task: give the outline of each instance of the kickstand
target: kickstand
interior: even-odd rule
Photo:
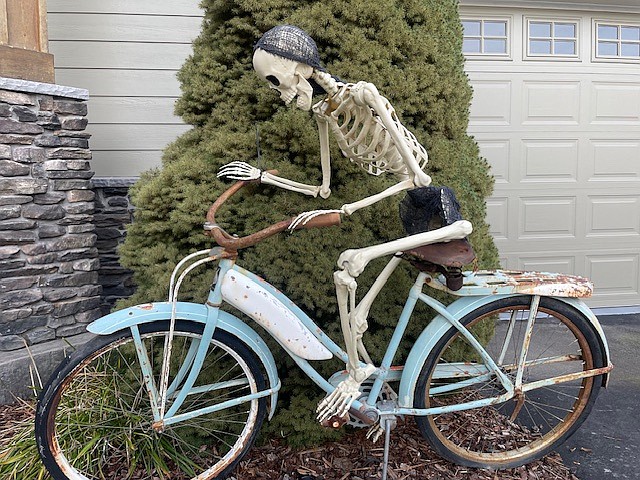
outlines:
[[[381,480],[387,480],[387,476],[389,453],[390,436],[392,420],[383,420],[385,434],[383,459],[383,463],[382,476]]]

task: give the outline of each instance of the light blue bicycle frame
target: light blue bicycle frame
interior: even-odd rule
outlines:
[[[234,260],[222,258],[219,264],[215,283],[205,305],[172,301],[136,306],[110,314],[92,323],[87,329],[93,333],[106,334],[130,327],[149,395],[156,424],[168,425],[267,396],[271,398],[270,417],[274,413],[280,382],[272,354],[257,333],[246,324],[220,309],[223,302],[222,283],[230,272],[253,281],[288,308],[302,325],[335,357],[346,363],[348,354],[330,338],[298,307],[282,293],[259,277],[235,264]],[[514,396],[515,385],[496,364],[484,348],[460,322],[464,316],[488,303],[519,294],[510,286],[496,287],[479,295],[469,293],[447,306],[422,292],[428,274],[420,273],[411,289],[382,361],[372,376],[374,382],[364,402],[355,400],[351,408],[362,412],[373,409],[379,415],[409,415],[422,416],[471,409],[506,401]],[[188,395],[235,386],[232,382],[193,387],[197,378],[216,328],[220,328],[238,337],[254,351],[264,366],[269,380],[269,387],[265,390],[197,410],[179,413],[180,408]],[[477,351],[484,363],[465,364],[463,378],[433,391],[435,393],[454,390],[484,381],[495,376],[506,390],[502,395],[448,406],[419,409],[414,408],[414,392],[422,366],[440,338],[452,327],[456,328]],[[143,323],[168,319],[168,315],[205,324],[201,339],[192,343],[183,364],[169,385],[159,388],[154,379],[152,370],[138,326]],[[574,379],[606,374],[611,368],[607,343],[597,319],[582,301],[571,298],[558,298],[576,309],[590,321],[599,337],[605,353],[605,367],[521,385],[524,391]],[[392,363],[418,301],[424,302],[437,313],[415,342],[403,368],[392,368]],[[329,394],[336,386],[317,372],[309,361],[293,352],[283,341],[278,342],[312,381]],[[397,406],[381,411],[376,408],[376,402],[385,382],[399,382]],[[434,377],[453,378],[452,369],[459,370],[455,363],[436,367]],[[538,295],[533,295],[530,317],[526,328],[531,331],[537,310]],[[172,399],[170,408],[164,412],[168,397]],[[518,366],[519,371],[524,368],[524,357]]]

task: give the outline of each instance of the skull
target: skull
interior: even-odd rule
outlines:
[[[297,106],[302,109],[308,111],[311,107],[313,89],[307,80],[313,74],[313,67],[305,64],[269,53],[257,47],[253,57],[253,66],[258,75],[269,83],[270,88],[280,91],[281,99],[288,105],[297,96]]]

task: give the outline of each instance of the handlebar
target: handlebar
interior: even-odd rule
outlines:
[[[232,196],[247,184],[259,182],[259,180],[253,180],[249,181],[238,181],[219,196],[217,200],[211,205],[206,216],[207,222],[205,225],[205,235],[212,237],[221,246],[228,250],[234,251],[254,245],[270,237],[287,229],[292,224],[296,217],[290,218],[271,225],[259,231],[244,237],[237,237],[230,234],[223,230],[216,222],[215,215],[219,208]],[[341,218],[339,213],[330,213],[310,219],[307,223],[295,226],[295,229],[302,229],[317,228],[338,225],[341,223]]]

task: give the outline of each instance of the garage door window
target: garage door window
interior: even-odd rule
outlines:
[[[578,47],[578,22],[542,20],[528,20],[527,56],[532,57],[543,57],[547,56],[570,57],[577,57]]]
[[[623,59],[640,59],[640,26],[636,25],[615,24],[600,22],[596,22],[596,58]]]
[[[468,55],[508,56],[509,52],[508,48],[509,42],[509,25],[507,20],[493,19],[462,19],[463,31],[463,52]]]

